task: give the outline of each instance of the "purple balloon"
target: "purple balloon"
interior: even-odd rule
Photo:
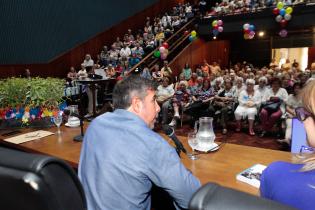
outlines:
[[[222,20],[218,20],[217,22],[218,26],[222,26],[223,25],[223,21]]]
[[[284,37],[286,37],[288,33],[286,29],[282,29],[279,33],[279,36]]]
[[[250,36],[254,37],[255,36],[255,32],[254,31],[250,31],[249,34]]]
[[[218,29],[219,32],[223,32],[223,27],[221,26],[219,26]]]

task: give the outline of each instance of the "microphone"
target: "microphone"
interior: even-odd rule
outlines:
[[[186,155],[187,153],[187,152],[183,145],[179,140],[175,134],[174,129],[168,125],[163,125],[162,128],[165,134],[170,137],[175,144],[176,148],[176,151],[179,156],[181,151],[185,153]]]

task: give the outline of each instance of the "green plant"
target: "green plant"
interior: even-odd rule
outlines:
[[[57,107],[60,102],[62,102],[62,99],[64,91],[64,80],[55,78],[43,78],[37,77],[32,79],[20,78],[10,78],[0,81],[0,108],[13,107],[21,106],[24,107],[45,107],[50,108]]]

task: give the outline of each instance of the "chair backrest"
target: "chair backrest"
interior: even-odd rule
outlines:
[[[291,153],[299,153],[300,150],[302,146],[308,146],[306,132],[303,122],[300,122],[297,118],[293,118],[292,121],[292,126],[291,143]]]
[[[65,162],[55,158],[46,156],[26,153],[10,149],[0,147],[0,209],[21,210],[87,210],[86,201],[83,189],[79,180],[73,169],[68,166]]]
[[[232,189],[224,187],[214,183],[208,183],[201,187],[193,196],[189,204],[189,209],[192,210],[267,210],[265,209],[272,210],[290,210],[294,208],[283,205],[279,203],[252,195]]]

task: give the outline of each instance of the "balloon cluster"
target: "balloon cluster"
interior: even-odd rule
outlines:
[[[191,30],[191,36],[190,34],[189,39],[191,42],[195,40],[196,38],[197,40],[197,33],[194,29],[192,32]]]
[[[167,42],[164,42],[159,48],[159,50],[156,50],[154,53],[154,57],[159,58],[159,57],[163,60],[165,60],[166,59],[168,55],[168,51],[169,45]]]
[[[219,33],[223,32],[223,21],[221,20],[213,20],[212,25],[212,32],[214,37],[216,37]]]
[[[244,39],[248,40],[246,39],[253,39],[255,35],[255,27],[254,25],[249,23],[246,23],[243,25]]]
[[[287,7],[284,6],[286,5],[282,2],[278,2],[277,5],[277,7],[273,9],[273,14],[276,15],[275,21],[279,23],[282,29],[281,30],[279,33],[280,36],[282,37],[286,37],[288,33],[286,29],[285,28],[290,20],[291,20],[292,16],[293,8],[289,6]]]

